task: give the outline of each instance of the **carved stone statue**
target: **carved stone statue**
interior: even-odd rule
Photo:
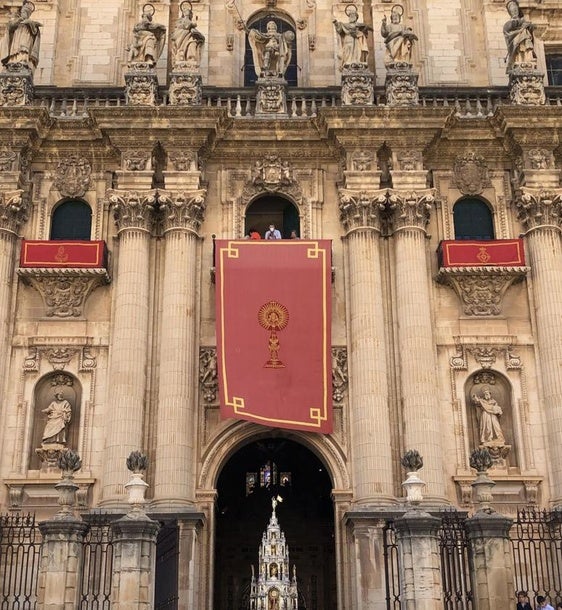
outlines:
[[[533,36],[534,25],[525,19],[517,1],[511,0],[507,4],[507,9],[511,18],[504,24],[503,31],[507,47],[506,66],[506,72],[510,73],[517,64],[527,64],[530,69],[536,67],[536,56],[534,48],[534,34]]]
[[[402,26],[402,17],[405,9],[400,5],[394,5],[391,11],[390,24],[387,21],[386,14],[383,18],[381,26],[381,34],[384,40],[386,46],[386,50],[384,64],[387,66],[398,63],[404,63],[411,64],[411,57],[413,45],[418,39],[411,28]]]
[[[156,64],[162,52],[165,41],[166,27],[160,24],[156,24],[152,21],[155,10],[153,4],[144,4],[141,21],[134,26],[133,32],[134,38],[133,42],[128,48],[128,63],[148,63],[151,67]]]
[[[503,413],[502,408],[492,396],[488,386],[482,386],[479,396],[474,392],[471,397],[474,406],[478,408],[479,435],[481,444],[485,445],[491,443],[504,445],[505,439],[500,423],[499,418]]]
[[[65,399],[62,392],[58,391],[55,394],[54,399],[42,412],[47,414],[47,421],[42,436],[42,444],[57,443],[66,444],[66,429],[71,420],[72,414],[72,408],[69,401]]]
[[[283,33],[278,32],[277,24],[273,21],[268,21],[265,34],[254,28],[248,32],[248,37],[253,56],[255,69],[257,77],[272,77],[283,78],[291,59],[292,53],[291,45],[296,35],[290,30]]]
[[[197,23],[193,19],[193,12],[191,2],[185,1],[180,4],[180,15],[175,28],[170,37],[172,61],[174,68],[183,67],[190,69],[198,69],[201,62],[201,48],[205,41],[205,37],[197,28]]]
[[[347,65],[367,64],[368,55],[367,36],[372,27],[358,21],[359,17],[357,8],[353,3],[346,7],[345,12],[349,20],[347,24],[334,19],[333,23],[340,40],[340,53],[337,55],[340,60],[340,71]]]
[[[42,24],[30,19],[31,14],[34,12],[35,8],[34,4],[28,0],[25,0],[17,16],[11,18],[7,24],[6,31],[0,46],[0,60],[3,65],[16,64],[21,64],[26,66],[32,73],[39,61],[40,35],[40,28]]]

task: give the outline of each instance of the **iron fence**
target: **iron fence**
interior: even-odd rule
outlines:
[[[401,588],[399,564],[398,551],[394,521],[388,520],[383,529],[383,544],[385,577],[385,595],[387,610],[401,610],[401,603],[400,592]]]
[[[36,523],[34,515],[0,515],[0,610],[35,610],[37,601],[37,588],[41,547],[41,535]]]
[[[111,522],[106,515],[89,516],[89,528],[84,540],[82,569],[80,585],[79,610],[111,610],[111,598],[113,563],[113,546]]]

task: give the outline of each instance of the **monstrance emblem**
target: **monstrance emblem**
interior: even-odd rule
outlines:
[[[263,367],[268,368],[285,368],[285,366],[279,358],[280,343],[277,335],[277,331],[281,331],[287,326],[289,319],[288,309],[283,305],[276,301],[269,301],[260,307],[258,314],[258,320],[260,325],[266,330],[270,332],[268,343],[268,348],[270,353],[270,357]]]

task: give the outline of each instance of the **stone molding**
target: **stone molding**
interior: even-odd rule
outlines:
[[[152,229],[157,190],[137,191],[109,190],[107,194],[110,205],[113,210],[115,223],[119,232],[128,229],[138,229],[148,231]]]
[[[516,202],[516,206],[518,211],[517,217],[527,231],[548,226],[560,229],[562,224],[562,190],[547,190],[535,188],[522,187]]]
[[[203,188],[195,191],[180,191],[176,192],[160,190],[157,193],[158,208],[162,213],[162,219],[164,232],[174,229],[187,229],[198,233],[205,216],[207,191]]]
[[[20,226],[27,221],[29,207],[29,203],[22,189],[10,191],[0,191],[0,230],[6,230],[16,234]]]

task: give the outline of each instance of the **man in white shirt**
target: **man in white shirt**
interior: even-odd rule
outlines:
[[[270,224],[269,229],[265,234],[265,239],[281,239],[281,235],[280,231],[276,229],[274,224]]]
[[[536,598],[537,606],[537,610],[554,610],[554,608],[549,604],[544,596],[537,596]]]

